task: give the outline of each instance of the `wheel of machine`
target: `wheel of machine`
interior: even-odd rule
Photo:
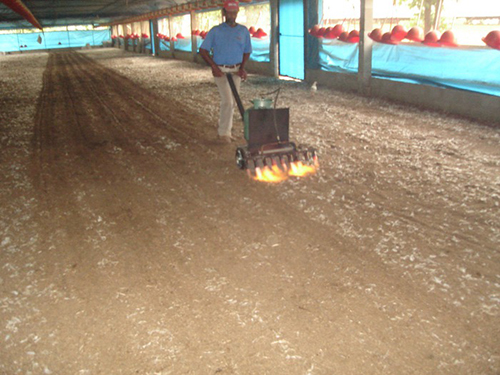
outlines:
[[[239,169],[245,169],[247,163],[246,163],[244,151],[242,148],[238,148],[236,149],[235,158],[236,164]]]

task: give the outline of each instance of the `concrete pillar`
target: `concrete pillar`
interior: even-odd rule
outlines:
[[[138,47],[138,51],[139,53],[143,53],[144,51],[144,40],[143,35],[142,37],[143,31],[142,22],[139,22],[139,31]]]
[[[309,34],[308,30],[313,26],[319,23],[318,17],[319,11],[319,4],[318,0],[310,0],[304,2],[305,18],[305,28],[304,32],[305,36],[305,58],[306,74],[309,69],[315,70],[320,68],[319,61],[319,39]]]
[[[160,47],[159,39],[157,35],[158,33],[158,20],[156,19],[152,19],[151,22],[152,27],[152,31],[151,40],[154,45],[154,46],[155,55],[158,56],[159,55]]]
[[[170,53],[172,58],[175,58],[174,47],[174,43],[171,39],[176,35],[173,35],[173,29],[172,20],[172,16],[168,14],[169,35],[170,37]]]
[[[373,44],[372,40],[368,37],[368,33],[373,29],[373,0],[361,0],[360,29],[359,55],[358,82],[358,90],[361,95],[369,96],[371,93],[371,81],[372,59],[372,48]]]
[[[270,62],[272,67],[273,75],[276,79],[279,75],[279,68],[278,64],[279,60],[278,51],[279,32],[278,23],[278,0],[270,0],[270,10],[271,14],[270,18],[271,24],[270,54]]]
[[[197,36],[191,34],[192,51],[193,61],[196,62],[197,60]],[[197,29],[198,28],[197,21],[195,15],[195,11],[190,11],[191,28],[191,32]]]

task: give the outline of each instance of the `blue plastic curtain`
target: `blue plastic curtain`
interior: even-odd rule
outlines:
[[[203,42],[203,39],[199,36],[195,36],[196,41],[197,45],[197,52],[199,52],[200,47]]]
[[[170,51],[170,41],[160,40],[160,44],[159,42],[160,47],[160,51]]]
[[[182,39],[178,39],[178,40],[174,42],[174,50],[184,51],[187,52],[191,52],[192,50],[192,46],[191,37],[189,37]]]
[[[305,73],[304,50],[304,3],[300,0],[279,0],[279,65],[280,75],[283,75],[304,80]]]
[[[5,52],[9,52],[29,50],[52,49],[74,47],[82,47],[88,44],[92,46],[101,45],[102,43],[111,39],[111,35],[110,30],[91,30],[87,31],[76,31],[38,32],[26,34],[8,34],[0,35],[0,51]],[[42,44],[37,42],[39,35],[41,38]]]
[[[372,54],[372,75],[376,77],[392,79],[415,83],[462,89],[496,96],[500,96],[500,51],[486,48],[462,48],[428,47],[424,45],[411,45],[407,44],[393,45],[374,43]],[[358,73],[358,44],[345,43],[337,40],[320,42],[320,65],[322,70],[343,73]]]
[[[252,48],[252,52],[250,56],[250,60],[258,62],[270,62],[270,38],[261,39],[255,38],[251,38]]]

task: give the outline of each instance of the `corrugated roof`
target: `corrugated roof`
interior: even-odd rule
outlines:
[[[123,18],[129,18],[171,7],[178,5],[187,3],[187,0],[94,0],[90,1],[74,0],[25,0],[22,1],[44,28],[49,27],[72,25],[110,23]],[[9,0],[3,0],[0,4],[0,29],[29,28],[34,27],[20,15],[2,3]]]

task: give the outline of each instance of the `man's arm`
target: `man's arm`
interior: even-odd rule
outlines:
[[[242,79],[242,80],[246,80],[247,76],[247,73],[245,69],[245,65],[249,58],[250,54],[251,53],[244,53],[243,56],[242,62],[239,69],[238,74]]]
[[[212,73],[214,77],[222,77],[224,74],[215,63],[211,57],[209,51],[206,50],[202,48],[200,48],[199,52],[202,57],[206,62],[212,69]]]

